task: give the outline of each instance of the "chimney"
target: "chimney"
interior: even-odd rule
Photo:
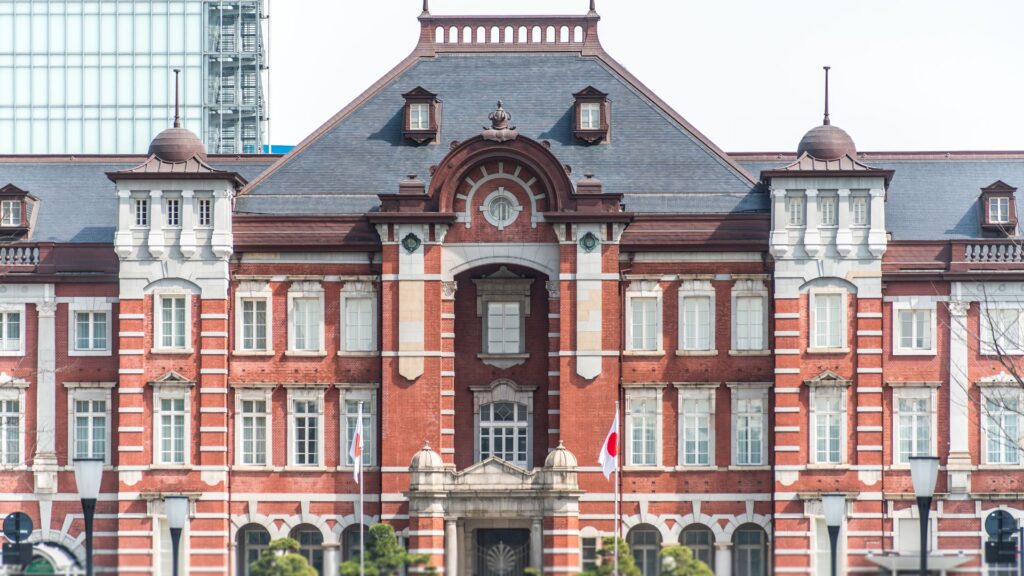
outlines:
[[[579,194],[603,194],[602,182],[591,173],[586,173],[584,178],[578,181],[576,193]]]
[[[425,183],[415,175],[413,174],[406,176],[408,177],[399,183],[399,195],[426,195]]]

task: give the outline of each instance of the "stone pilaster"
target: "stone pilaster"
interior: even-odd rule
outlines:
[[[55,300],[47,299],[36,304],[37,318],[36,429],[36,451],[33,458],[34,484],[35,494],[52,494],[57,491],[56,422],[56,369],[55,318],[57,304]],[[49,286],[45,291],[49,294],[53,294],[53,287]]]

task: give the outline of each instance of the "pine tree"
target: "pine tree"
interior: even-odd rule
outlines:
[[[366,553],[364,568],[366,576],[391,576],[399,573],[403,566],[419,566],[427,564],[429,558],[425,555],[411,554],[403,547],[399,543],[392,526],[385,524],[377,524],[370,527],[365,543]],[[342,576],[360,576],[360,564],[358,556],[341,564],[340,572]],[[427,573],[434,573],[433,567],[429,567]]]
[[[602,542],[602,547],[597,550],[599,561],[596,565],[581,573],[586,576],[611,576],[614,572],[614,561],[615,545],[613,537],[605,537]],[[642,576],[642,572],[636,564],[635,560],[629,549],[628,545],[623,539],[618,538],[619,576]]]
[[[695,558],[692,551],[687,547],[679,545],[664,547],[660,554],[662,562],[662,569],[661,574],[664,576],[714,576],[714,574],[706,564]]]
[[[301,545],[296,540],[289,538],[283,538],[272,541],[269,545],[261,554],[259,559],[250,566],[250,576],[318,576],[317,571],[309,565],[305,557],[298,554]]]

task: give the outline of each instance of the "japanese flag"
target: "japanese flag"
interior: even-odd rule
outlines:
[[[619,415],[617,409],[616,411],[612,425],[602,446],[599,456],[599,462],[601,465],[604,476],[608,479],[617,468],[618,463],[617,458],[618,454],[619,420]]]
[[[361,483],[362,471],[363,437],[363,416],[362,409],[363,405],[360,401],[358,404],[357,417],[349,453],[351,459],[353,464],[353,475],[357,484]]]

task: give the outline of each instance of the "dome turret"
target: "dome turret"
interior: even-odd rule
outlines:
[[[546,468],[574,468],[579,464],[574,454],[565,447],[563,442],[559,441],[559,446],[547,455],[544,466]]]
[[[852,157],[856,155],[856,149],[852,138],[842,129],[829,124],[825,124],[813,128],[805,134],[798,145],[797,156],[801,156],[805,153],[816,159],[823,160],[835,160],[848,155]]]
[[[199,137],[190,130],[178,127],[176,122],[176,126],[162,131],[151,142],[148,153],[165,162],[174,163],[184,162],[196,156],[205,162],[207,158],[206,149]]]
[[[429,442],[425,442],[424,446],[414,455],[410,463],[410,471],[419,471],[443,469],[444,463],[440,455],[432,449]]]

